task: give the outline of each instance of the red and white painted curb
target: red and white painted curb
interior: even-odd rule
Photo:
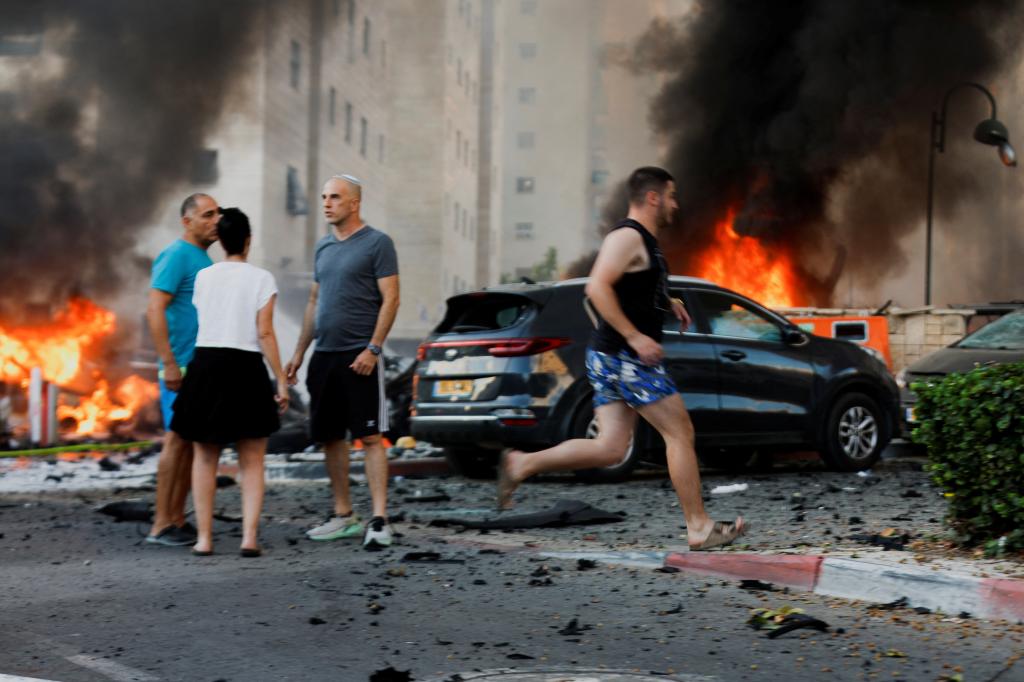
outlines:
[[[867,560],[813,555],[779,555],[725,552],[713,553],[668,553],[664,565],[693,573],[738,579],[756,579],[818,594],[886,604],[905,597],[909,607],[922,607],[953,615],[966,612],[975,617],[1024,622],[1024,580],[1009,578],[984,578],[954,571],[935,570]]]

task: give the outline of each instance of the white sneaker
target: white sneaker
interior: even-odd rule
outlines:
[[[375,516],[370,521],[366,528],[363,540],[363,548],[367,550],[380,550],[391,546],[392,542],[392,533],[385,517]]]
[[[364,527],[358,515],[353,512],[346,516],[332,515],[322,524],[305,532],[310,540],[322,541],[357,537],[363,532]]]

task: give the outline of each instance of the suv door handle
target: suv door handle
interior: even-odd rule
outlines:
[[[735,350],[729,350],[721,353],[722,356],[728,359],[735,361],[743,360],[747,357],[745,353],[741,351]]]

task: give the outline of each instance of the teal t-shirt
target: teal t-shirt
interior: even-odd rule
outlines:
[[[171,348],[179,367],[185,368],[192,358],[194,351],[198,329],[198,316],[192,300],[196,275],[199,271],[213,264],[211,259],[205,250],[179,238],[160,253],[154,262],[152,272],[151,287],[173,295],[166,313]]]

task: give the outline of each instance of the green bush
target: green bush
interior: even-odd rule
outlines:
[[[988,553],[1024,549],[1024,363],[979,368],[965,374],[952,374],[935,383],[913,385],[912,389],[918,396],[915,415],[920,425],[913,431],[913,441],[927,447],[929,458],[927,470],[949,500],[949,522],[968,544],[985,544]]]

